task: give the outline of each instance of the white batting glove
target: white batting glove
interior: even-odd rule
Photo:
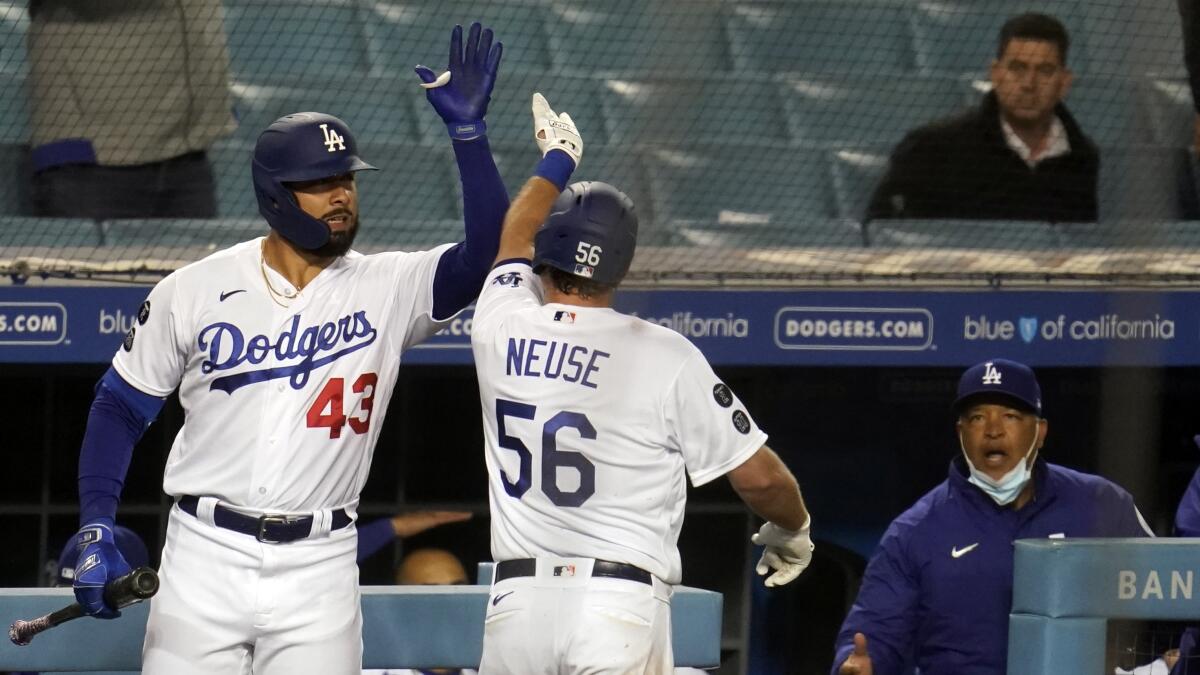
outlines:
[[[794,531],[785,529],[771,522],[764,523],[757,534],[752,536],[752,542],[757,545],[763,545],[765,549],[756,567],[756,572],[761,576],[775,570],[764,582],[767,587],[781,586],[791,582],[803,572],[811,562],[814,546],[810,538],[811,515],[800,530]]]
[[[581,159],[583,151],[583,141],[571,117],[565,112],[557,114],[552,110],[544,97],[539,93],[535,93],[532,98],[532,110],[535,139],[544,157],[551,150],[557,149],[563,151],[571,157],[577,167]]]

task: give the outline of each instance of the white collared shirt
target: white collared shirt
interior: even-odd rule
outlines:
[[[1037,158],[1033,157],[1030,149],[1016,133],[1005,119],[1001,116],[1001,124],[1006,144],[1031,168],[1036,167],[1038,163],[1047,159],[1067,154],[1071,151],[1065,128],[1057,115],[1053,117],[1044,151]]]

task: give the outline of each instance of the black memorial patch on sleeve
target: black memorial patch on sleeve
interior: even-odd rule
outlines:
[[[150,315],[151,304],[149,300],[145,300],[142,304],[139,309],[137,317],[137,321],[138,325],[144,325],[147,321]]]
[[[728,408],[733,404],[733,395],[731,389],[725,384],[720,382],[714,386],[712,391],[715,401],[722,407]]]
[[[736,410],[732,415],[732,419],[733,425],[737,431],[743,434],[748,434],[751,427],[750,421],[746,413],[741,410]]]
[[[136,326],[131,326],[123,341],[122,347],[127,352],[131,351],[135,338]]]

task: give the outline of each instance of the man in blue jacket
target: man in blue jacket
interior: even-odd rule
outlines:
[[[839,633],[832,675],[901,675],[917,665],[922,675],[1005,675],[1013,570],[1013,540],[1025,538],[1153,536],[1127,492],[1106,479],[1053,465],[1038,457],[1049,427],[1042,415],[1041,390],[1031,369],[1020,363],[996,358],[973,366],[961,376],[954,405],[962,454],[951,462],[948,478],[892,522],[867,568],[860,592]]]

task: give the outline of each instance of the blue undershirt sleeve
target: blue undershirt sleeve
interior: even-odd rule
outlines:
[[[465,239],[442,254],[436,269],[433,284],[433,319],[438,320],[447,319],[471,303],[477,296],[498,251],[501,229],[504,217],[509,205],[509,198],[496,166],[486,136],[467,141],[454,141],[453,145],[463,191]]]
[[[78,478],[81,524],[100,522],[110,526],[114,524],[121,491],[131,459],[133,448],[161,409],[164,399],[141,392],[130,385],[111,367],[97,384],[95,397],[91,407],[79,457]]]
[[[358,541],[357,562],[361,563],[393,541],[396,536],[390,518],[384,517],[357,528]]]

